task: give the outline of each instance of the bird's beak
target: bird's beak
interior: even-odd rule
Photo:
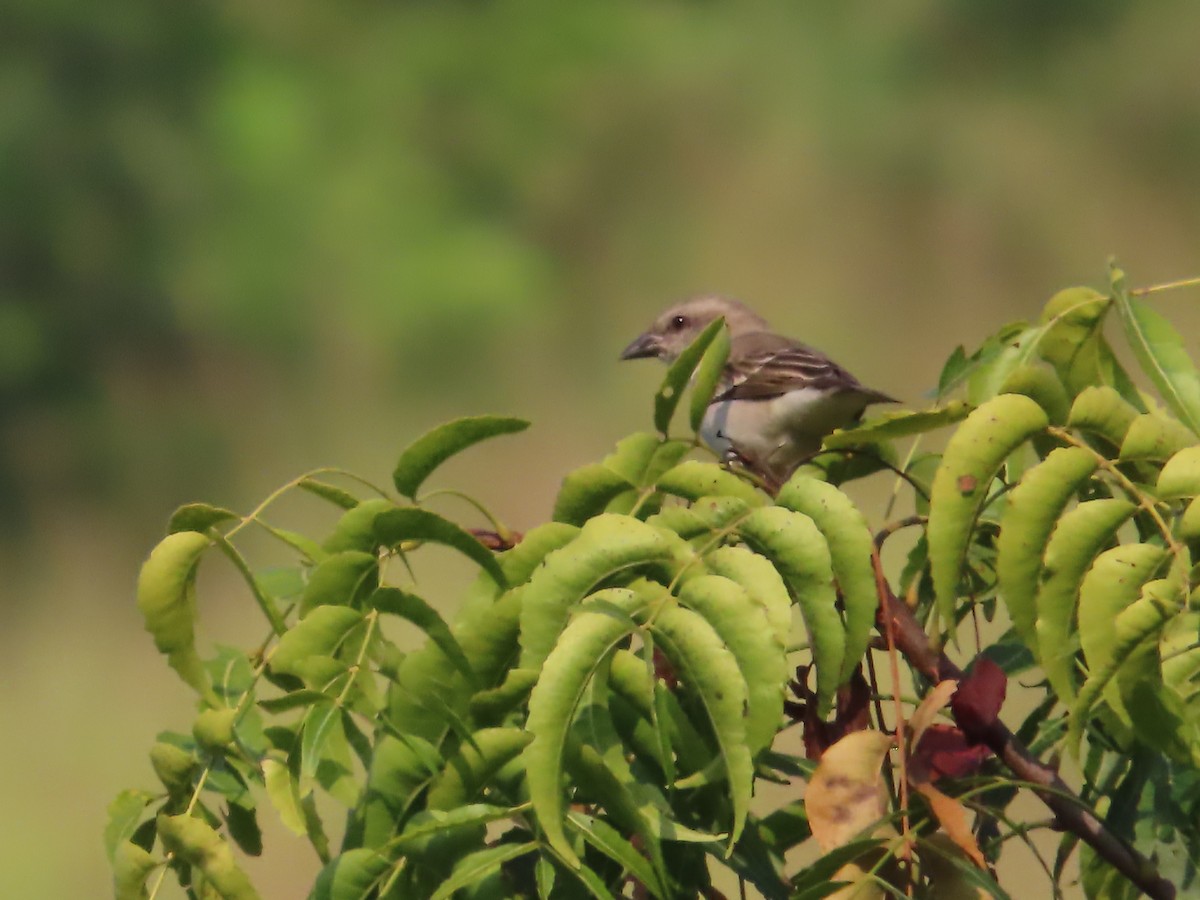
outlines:
[[[648,332],[639,336],[624,349],[620,356],[621,360],[656,357],[660,355],[662,348],[660,337],[652,333]]]

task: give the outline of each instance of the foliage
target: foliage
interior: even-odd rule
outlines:
[[[137,601],[158,649],[200,699],[191,734],[164,733],[149,754],[162,788],[126,791],[113,802],[105,838],[120,899],[154,894],[169,869],[192,897],[256,898],[233,852],[261,853],[257,816],[266,805],[325,863],[311,898],[715,896],[713,875],[725,868],[766,897],[825,897],[850,882],[870,896],[1005,894],[989,872],[1008,840],[1040,826],[1009,816],[1021,783],[965,735],[998,717],[1008,675],[1033,683],[1040,700],[1017,734],[1034,751],[1075,761],[1082,801],[1180,888],[1195,886],[1200,812],[1200,649],[1191,554],[1200,538],[1200,382],[1175,330],[1114,269],[1108,293],[1073,287],[1051,298],[1038,322],[1005,327],[973,354],[956,351],[945,367],[934,409],[886,416],[838,434],[772,498],[747,476],[689,456],[697,441],[671,430],[689,371],[672,370],[654,401],[655,431],[628,436],[603,461],[566,476],[551,522],[515,536],[489,514],[490,531],[468,530],[433,510],[419,489],[440,463],[471,444],[526,427],[520,420],[484,417],[451,423],[421,438],[401,455],[390,491],[363,498],[316,473],[285,486],[310,492],[340,513],[322,542],[268,524],[264,505],[246,517],[199,503],[182,508],[140,572]],[[962,648],[964,623],[1010,622],[959,686],[915,678],[919,698],[901,703],[901,684],[867,684],[861,673],[887,582],[893,580],[933,639]],[[196,644],[196,573],[216,549],[233,561],[269,626],[266,639],[205,655]],[[922,530],[901,573],[885,580],[866,518],[839,484],[890,469],[902,474]],[[431,542],[453,548],[481,569],[451,624],[415,590],[407,559]],[[233,541],[250,524],[264,528],[297,556],[293,568],[255,570]],[[1089,897],[1133,896],[1134,889],[1103,855],[1083,847],[1082,880]],[[1112,318],[1155,393],[1138,388],[1104,333]],[[954,428],[942,453],[898,452],[895,442],[935,429]],[[1080,835],[1068,830],[1045,874],[1056,890]],[[754,800],[759,781],[794,786],[791,800],[769,811]],[[707,334],[686,365],[709,373],[726,348]],[[405,655],[393,640],[400,620],[424,632],[425,645]],[[780,732],[798,722],[813,761],[785,751]],[[819,858],[797,871],[786,855],[811,839]],[[319,813],[319,793],[346,807],[344,826]]]

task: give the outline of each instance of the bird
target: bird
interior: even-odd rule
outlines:
[[[796,468],[819,451],[824,438],[836,429],[855,423],[870,404],[899,402],[885,393],[867,387],[822,352],[771,330],[768,322],[739,300],[717,295],[700,295],[677,303],[660,314],[646,331],[633,340],[621,353],[621,360],[657,358],[669,364],[713,321],[723,316],[730,339],[730,352],[714,395],[703,418],[699,435],[724,461],[738,461],[760,475],[774,489],[783,484]]]

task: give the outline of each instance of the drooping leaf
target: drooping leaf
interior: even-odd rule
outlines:
[[[493,553],[468,532],[453,522],[427,510],[416,508],[396,508],[381,513],[374,519],[374,530],[384,546],[396,546],[405,541],[417,541],[438,543],[455,549],[476,563],[490,575],[498,584],[506,585],[505,577]]]
[[[564,750],[571,721],[588,683],[603,660],[617,643],[638,628],[630,618],[612,614],[613,608],[631,611],[644,602],[635,592],[622,589],[609,589],[597,593],[579,610],[553,646],[542,665],[542,673],[530,696],[526,729],[533,739],[523,752],[530,798],[549,844],[573,866],[577,864],[577,858],[563,831],[564,803],[561,781]]]
[[[704,560],[707,568],[712,574],[726,577],[740,585],[762,609],[777,639],[787,645],[791,632],[791,599],[780,573],[770,561],[744,547],[727,545],[716,548],[705,555]]]
[[[531,735],[519,728],[508,727],[483,729],[474,733],[472,742],[464,742],[447,761],[445,766],[431,784],[426,800],[427,809],[449,810],[471,803],[493,775],[511,760],[516,758],[532,739]]]
[[[845,648],[839,683],[848,682],[865,654],[874,625],[878,599],[872,564],[873,541],[865,517],[844,493],[828,483],[811,478],[795,475],[779,492],[777,499],[779,505],[808,516],[822,533],[828,545],[834,574],[845,612]]]
[[[581,526],[594,516],[604,511],[609,503],[620,494],[633,488],[629,481],[602,463],[594,463],[575,470],[565,477],[556,499],[552,516],[554,521]]]
[[[148,851],[126,839],[114,848],[111,860],[113,870],[114,900],[144,900],[147,896],[145,885],[148,874],[160,863]]]
[[[412,623],[426,633],[429,637],[456,666],[470,683],[475,684],[477,677],[468,659],[447,625],[438,612],[419,596],[391,587],[384,587],[379,589],[368,598],[367,604],[380,612],[398,616]]]
[[[683,679],[699,696],[707,712],[720,749],[720,756],[728,781],[733,810],[733,821],[730,831],[729,848],[736,844],[745,823],[752,791],[753,767],[746,732],[745,713],[748,696],[746,685],[735,658],[709,623],[695,612],[676,606],[661,611],[652,622],[652,631],[669,658],[679,669]]]
[[[195,610],[194,585],[196,571],[201,555],[213,544],[209,536],[193,531],[181,531],[169,535],[158,544],[141,568],[137,588],[137,604],[159,651],[167,655],[168,661],[184,681],[204,696],[212,696],[207,675],[196,651],[194,633]]]
[[[376,517],[380,514],[397,508],[392,501],[382,498],[374,498],[363,501],[343,514],[322,546],[327,553],[335,554],[347,551],[356,551],[375,554],[380,542],[374,526]]]
[[[768,558],[783,576],[801,610],[809,635],[817,681],[818,715],[827,715],[841,677],[845,651],[846,633],[837,611],[831,553],[824,537],[810,517],[779,507],[768,507],[755,511],[741,522],[739,531],[752,548]]]
[[[789,674],[784,643],[773,634],[764,612],[737,583],[716,574],[691,579],[682,588],[679,597],[681,603],[701,615],[713,629],[736,660],[748,691],[748,704],[746,714],[746,741],[752,756],[770,745],[780,727],[783,713],[784,690]]]
[[[189,503],[177,508],[170,518],[167,529],[169,534],[187,531],[203,532],[221,523],[240,518],[237,513],[225,508],[203,503]]]
[[[470,886],[499,870],[503,864],[537,850],[539,842],[532,841],[522,844],[499,844],[468,855],[458,862],[450,876],[431,896],[429,900],[447,900],[459,890]]]
[[[364,620],[363,612],[344,606],[322,605],[314,608],[281,638],[270,659],[270,666],[273,671],[298,675],[302,673],[301,664],[312,656],[330,656]]]
[[[485,415],[462,418],[440,425],[418,438],[403,451],[393,473],[393,483],[400,494],[414,500],[421,485],[438,466],[459,452],[483,440],[496,436],[524,431],[531,423],[518,418]]]
[[[523,595],[520,615],[522,652],[520,664],[522,668],[537,668],[546,657],[566,623],[571,608],[602,580],[620,571],[645,563],[670,560],[678,548],[671,540],[679,540],[669,533],[630,517],[606,514],[591,519],[582,529],[574,541],[547,555],[545,563],[532,577]]]
[[[1092,386],[1082,390],[1075,399],[1068,416],[1068,427],[1096,434],[1103,438],[1114,448],[1120,448],[1133,421],[1139,414],[1138,410],[1114,389],[1107,386]]]
[[[1077,755],[1084,728],[1092,709],[1109,683],[1116,675],[1121,666],[1139,651],[1145,643],[1156,640],[1165,623],[1177,613],[1183,600],[1178,582],[1170,577],[1149,582],[1143,586],[1139,599],[1118,614],[1114,622],[1114,639],[1111,649],[1111,658],[1104,666],[1091,669],[1069,713],[1066,745],[1073,754]]]
[[[714,463],[695,460],[685,460],[660,476],[655,483],[659,491],[692,501],[715,496],[736,497],[752,507],[763,506],[767,498],[750,484],[727,470]]]
[[[1045,410],[1051,423],[1057,425],[1065,424],[1071,404],[1071,400],[1062,382],[1052,370],[1040,365],[1022,365],[1011,372],[1000,386],[1000,393],[1022,394],[1029,397]]]
[[[869,417],[859,424],[851,428],[837,430],[825,438],[823,446],[828,449],[839,449],[873,444],[921,434],[953,424],[965,418],[971,411],[971,405],[963,401],[953,401],[933,410],[887,412]]]
[[[147,807],[153,801],[153,796],[144,790],[128,789],[121,792],[109,805],[107,811],[107,821],[104,832],[105,851],[111,864],[119,846],[129,840],[140,823]]]
[[[1008,609],[1015,630],[1028,647],[1035,648],[1037,644],[1035,626],[1037,616],[1036,597],[1043,565],[1042,556],[1053,528],[1069,501],[1097,468],[1095,455],[1083,448],[1070,447],[1054,449],[1042,462],[1026,472],[1017,486],[1010,492],[997,545],[996,571],[1001,595]]]
[[[669,897],[666,887],[660,883],[658,875],[645,857],[634,848],[632,844],[603,820],[577,812],[569,812],[568,821],[583,837],[585,841],[622,867],[631,876],[637,879],[650,895],[665,900]]]
[[[1169,321],[1144,301],[1130,296],[1126,287],[1123,272],[1115,268],[1111,274],[1114,301],[1129,344],[1142,369],[1149,377],[1172,412],[1195,434],[1200,434],[1200,377],[1178,333]]]
[[[1080,584],[1078,610],[1078,630],[1080,643],[1089,671],[1102,671],[1110,665],[1117,640],[1113,624],[1119,614],[1137,600],[1143,587],[1162,566],[1167,556],[1166,549],[1150,544],[1132,543],[1117,546],[1098,555]],[[1105,690],[1105,698],[1118,716],[1128,725],[1131,721],[1117,690]]]
[[[176,816],[160,815],[158,819],[158,833],[165,848],[201,871],[210,885],[223,900],[257,900],[259,895],[246,875],[236,864],[231,849],[211,827],[199,818],[187,814]]]
[[[1123,461],[1138,460],[1165,460],[1178,452],[1195,444],[1197,439],[1195,434],[1176,420],[1152,413],[1140,414],[1132,421],[1120,448],[1119,459]]]
[[[1200,495],[1200,446],[1193,446],[1178,451],[1167,460],[1159,473],[1155,490],[1156,495],[1162,499],[1173,500]]]
[[[725,329],[725,322],[723,318],[718,318],[708,325],[700,334],[671,364],[655,397],[654,406],[654,424],[656,429],[666,437],[669,431],[671,420],[685,388],[709,346],[715,339],[718,333]]]
[[[933,481],[927,536],[931,571],[938,613],[944,627],[953,632],[960,576],[975,523],[993,478],[1006,458],[1027,439],[1047,426],[1048,419],[1044,410],[1026,396],[1006,393],[994,398],[973,411],[951,438]]]
[[[1035,632],[1037,639],[1036,651],[1049,680],[1060,697],[1067,701],[1075,695],[1073,658],[1077,647],[1072,627],[1079,587],[1087,568],[1135,508],[1129,501],[1117,498],[1106,498],[1082,503],[1061,517],[1046,546],[1045,567],[1048,574],[1040,583],[1035,602],[1037,613]]]
[[[323,481],[312,478],[304,478],[297,482],[297,487],[323,499],[345,510],[349,510],[360,504],[360,499],[347,491]]]
[[[393,863],[389,856],[375,848],[364,847],[346,850],[323,867],[314,884],[309,900],[362,900],[370,895],[372,888],[380,882],[392,867]]]
[[[804,799],[807,818],[818,845],[827,853],[847,844],[886,814],[886,795],[880,769],[893,741],[891,737],[878,731],[864,730],[850,733],[826,749],[806,790]]]
[[[379,560],[373,554],[357,550],[348,550],[332,554],[313,569],[300,601],[300,615],[307,615],[321,606],[357,606],[378,587],[379,575]]]

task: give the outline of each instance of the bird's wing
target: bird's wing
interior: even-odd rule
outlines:
[[[767,399],[804,388],[835,391],[852,391],[870,398],[870,402],[894,402],[893,398],[864,386],[850,373],[819,351],[791,339],[768,332],[758,332],[740,336],[734,339],[725,373],[724,388],[713,401]]]

